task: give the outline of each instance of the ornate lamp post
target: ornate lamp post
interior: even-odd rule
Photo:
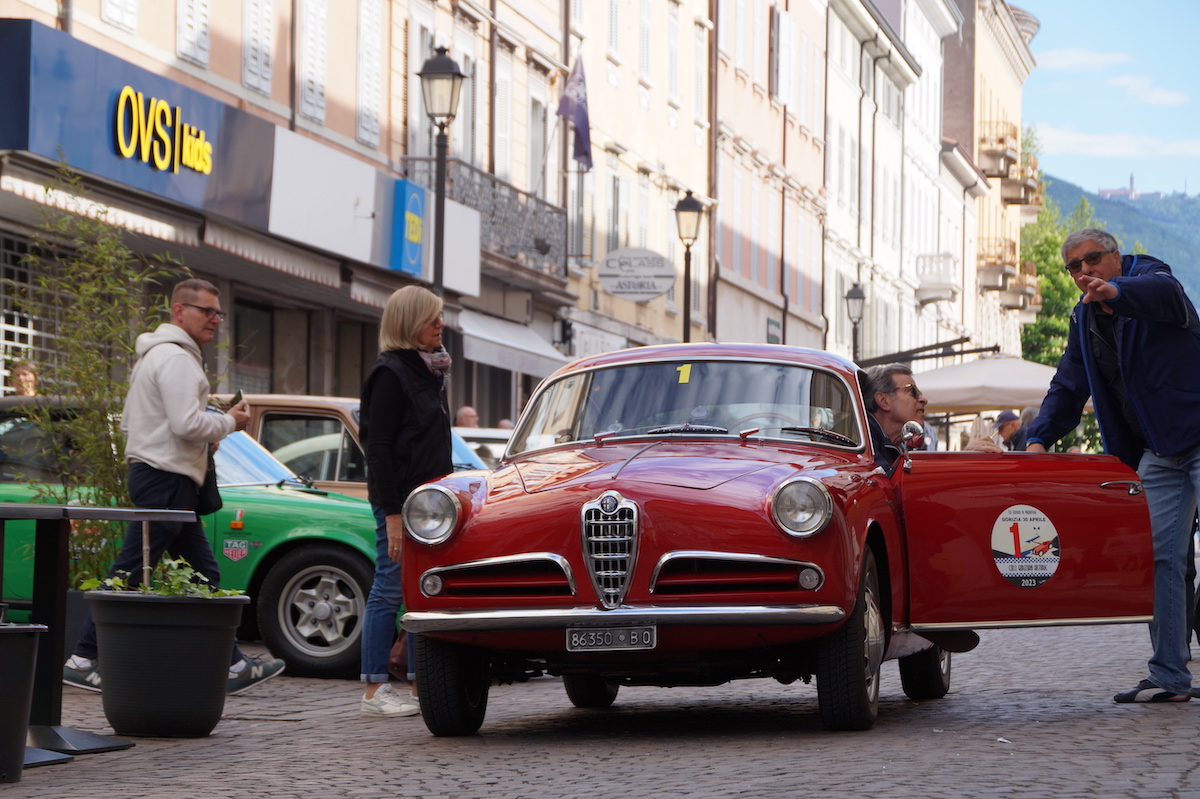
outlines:
[[[436,208],[434,247],[434,289],[439,295],[443,294],[444,260],[444,218],[448,140],[446,129],[456,114],[462,82],[465,77],[456,62],[448,56],[446,47],[437,47],[434,56],[426,61],[418,73],[421,83],[426,113],[432,123],[437,127],[435,192]]]
[[[852,359],[856,364],[860,358],[860,324],[863,318],[866,295],[860,283],[855,282],[844,297],[848,316],[852,324]]]
[[[689,189],[684,196],[676,205],[675,210],[679,238],[685,247],[684,260],[684,284],[683,301],[684,309],[682,342],[689,342],[691,333],[692,281],[691,247],[698,238],[700,225],[704,212],[704,205],[693,196],[693,192]]]

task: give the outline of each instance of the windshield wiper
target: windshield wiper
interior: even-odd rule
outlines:
[[[648,429],[646,434],[681,433],[709,433],[724,434],[729,433],[727,429],[719,426],[698,424],[683,423],[683,424],[670,425]]]
[[[299,482],[307,488],[313,488],[315,482],[310,478],[297,475],[298,476],[287,477],[282,479],[276,483],[277,487],[282,488],[286,483]]]
[[[834,431],[822,428],[812,427],[781,427],[782,432],[806,434],[813,437],[823,438],[830,441],[851,446],[856,446],[857,442],[850,438]]]

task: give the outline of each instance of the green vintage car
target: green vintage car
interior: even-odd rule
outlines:
[[[375,521],[368,501],[311,488],[246,434],[237,432],[223,440],[215,458],[224,508],[203,518],[221,571],[222,587],[246,590],[254,603],[243,616],[242,638],[262,639],[275,655],[286,659],[290,674],[324,677],[358,676],[361,624],[374,571]],[[45,434],[31,422],[25,409],[29,400],[0,397],[0,502],[31,502],[34,493],[30,480],[57,481],[57,464]],[[5,529],[3,597],[18,611],[31,597],[33,522],[8,522]]]

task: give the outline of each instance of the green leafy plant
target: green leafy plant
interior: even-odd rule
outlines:
[[[105,590],[182,597],[213,598],[245,595],[243,591],[232,589],[214,589],[209,583],[209,579],[194,569],[185,558],[163,558],[153,571],[149,585],[144,584],[130,585],[128,572],[122,572],[115,576],[103,579],[95,577],[83,581],[79,587],[84,590]]]
[[[39,364],[41,393],[58,395],[71,412],[64,412],[48,402],[31,404],[28,414],[53,445],[54,479],[31,479],[34,501],[61,504],[80,502],[102,506],[130,506],[123,455],[125,443],[118,421],[135,355],[135,337],[151,327],[167,304],[160,295],[169,283],[187,276],[187,271],[166,257],[144,261],[126,243],[137,235],[107,222],[107,208],[92,200],[82,178],[61,164],[51,185],[46,187],[49,201],[23,264],[28,267],[28,281],[6,278],[18,313],[34,321],[45,362]],[[107,572],[125,537],[122,523],[89,522],[77,527],[71,539],[70,583],[73,587]]]

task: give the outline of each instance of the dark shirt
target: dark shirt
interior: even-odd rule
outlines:
[[[890,477],[901,454],[899,448],[891,441],[874,415],[868,414],[868,422],[871,441],[876,463],[884,470],[886,474]]]

